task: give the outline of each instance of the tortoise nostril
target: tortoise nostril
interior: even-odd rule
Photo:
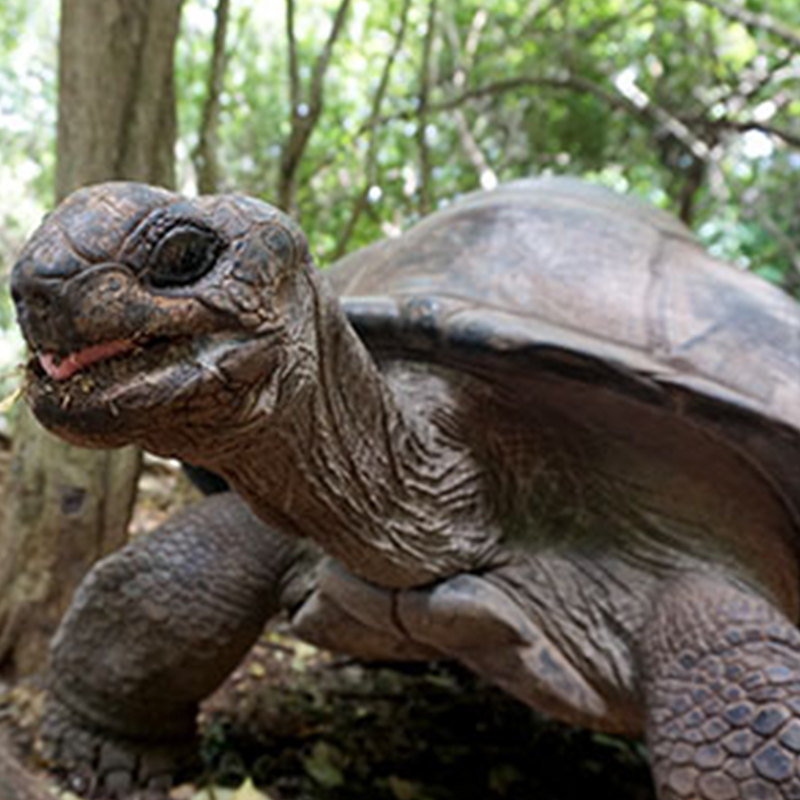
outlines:
[[[48,291],[48,287],[44,287],[34,286],[23,292],[17,292],[17,305],[33,312],[43,313],[47,313],[51,311],[55,301],[57,293],[52,290]]]
[[[22,263],[13,271],[10,288],[10,293],[16,308],[17,319],[29,344],[35,348],[55,349],[66,339],[66,326],[59,323],[63,315],[58,311],[61,295],[61,286],[59,281],[45,278],[38,274],[28,264]]]
[[[18,307],[23,305],[31,311],[48,312],[61,294],[63,281],[51,277],[47,274],[40,274],[30,262],[21,262],[16,265],[12,273],[10,285],[12,299]]]

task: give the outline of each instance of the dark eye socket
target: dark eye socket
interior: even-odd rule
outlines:
[[[218,236],[211,231],[185,226],[174,229],[165,235],[158,244],[150,257],[147,272],[150,283],[155,287],[162,288],[187,285],[199,279],[212,268],[223,245]]]

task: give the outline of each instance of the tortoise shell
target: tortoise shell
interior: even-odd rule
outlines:
[[[598,186],[571,179],[551,178],[513,182],[493,192],[471,194],[424,220],[398,238],[380,241],[341,260],[327,272],[351,322],[373,353],[452,366],[517,389],[517,402],[535,402],[539,388],[554,381],[572,386],[573,398],[603,396],[650,406],[665,414],[678,415],[735,448],[763,473],[783,495],[800,525],[800,306],[786,294],[756,276],[711,257],[683,224],[668,214]]]

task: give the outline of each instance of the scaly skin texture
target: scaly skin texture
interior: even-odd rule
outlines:
[[[15,268],[12,287],[24,333],[34,353],[27,396],[40,420],[62,436],[87,447],[133,443],[219,472],[261,520],[237,545],[232,567],[217,577],[225,586],[246,564],[271,565],[286,551],[283,536],[310,540],[331,558],[319,562],[291,608],[293,625],[310,640],[370,658],[456,658],[534,707],[599,730],[648,732],[661,800],[726,800],[797,796],[792,687],[800,683],[794,624],[800,614],[796,523],[764,464],[780,461],[780,448],[758,467],[753,455],[765,451],[765,431],[746,418],[753,451],[721,435],[720,405],[689,415],[686,393],[671,395],[647,373],[666,346],[664,335],[654,336],[640,375],[634,365],[584,363],[573,354],[552,359],[553,368],[512,369],[473,313],[472,345],[491,359],[478,363],[415,361],[409,350],[371,353],[354,331],[322,275],[315,271],[304,236],[290,220],[264,204],[233,196],[188,201],[149,187],[123,184],[97,187],[74,194],[34,235]],[[216,628],[206,643],[200,627],[178,636],[160,636],[164,604],[151,601],[153,576],[166,595],[185,564],[162,536],[143,559],[125,554],[109,568],[111,585],[129,582],[136,600],[105,603],[103,567],[74,609],[56,648],[54,696],[81,719],[66,727],[115,726],[96,706],[121,709],[119,736],[141,733],[172,685],[188,687],[173,699],[174,734],[188,729],[196,700],[218,682],[281,599],[273,566],[239,586],[219,619],[213,582],[193,585],[198,595],[171,603],[206,610]],[[702,691],[723,694],[731,688],[731,702],[772,702],[747,741],[732,740],[735,770],[690,727],[697,722],[735,724]],[[433,243],[440,262],[464,239],[477,257],[503,229],[479,227],[482,211],[475,205],[467,231]],[[195,538],[198,554],[211,547],[207,568],[221,569],[215,543],[231,525],[221,514],[205,512],[216,534],[178,520],[173,532]],[[728,285],[731,306],[711,328],[729,325],[739,307],[765,325],[775,297],[758,300]],[[90,655],[109,637],[123,643],[114,671],[93,670]],[[438,334],[434,304],[422,302],[408,336]],[[105,783],[114,792],[131,779],[150,780],[151,769],[108,768],[100,758],[100,771],[125,774]],[[541,252],[520,234],[518,264],[536,264]],[[632,319],[631,330],[661,331],[661,316]],[[691,348],[695,318],[683,311],[676,318]],[[563,262],[545,246],[541,276],[550,274]],[[554,216],[529,207],[533,229]],[[758,672],[768,680],[768,689],[744,684]],[[685,733],[687,748],[664,744]],[[668,269],[637,254],[639,265]],[[647,313],[662,314],[662,303],[648,304]],[[797,311],[775,302],[788,320]],[[208,663],[197,655],[207,649],[217,656]],[[788,427],[778,438],[789,449]]]
[[[795,626],[767,602],[745,589],[728,586],[711,577],[684,578],[666,589],[648,623],[642,644],[643,686],[647,709],[647,737],[653,756],[655,778],[660,800],[786,800],[800,797],[800,634]]]
[[[234,494],[212,495],[163,524],[158,530],[98,563],[81,585],[52,645],[50,693],[41,735],[42,753],[53,763],[69,770],[75,791],[123,795],[136,786],[167,788],[174,770],[191,751],[199,702],[223,681],[255,641],[270,616],[301,601],[311,586],[317,558],[304,544],[268,530]]]

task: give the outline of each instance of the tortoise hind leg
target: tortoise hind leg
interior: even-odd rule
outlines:
[[[137,787],[166,788],[176,765],[192,747],[198,704],[224,680],[258,637],[267,621],[287,602],[299,600],[314,557],[297,542],[279,535],[256,519],[237,496],[227,493],[209,497],[167,521],[158,530],[98,563],[81,584],[54,640],[51,653],[50,690],[40,734],[41,751],[47,760],[67,773],[79,795],[122,796]]]
[[[663,593],[645,630],[641,655],[647,714],[647,736],[652,753],[654,775],[660,800],[799,800],[800,788],[800,632],[776,608],[760,596],[710,578],[698,577],[675,582]]]

